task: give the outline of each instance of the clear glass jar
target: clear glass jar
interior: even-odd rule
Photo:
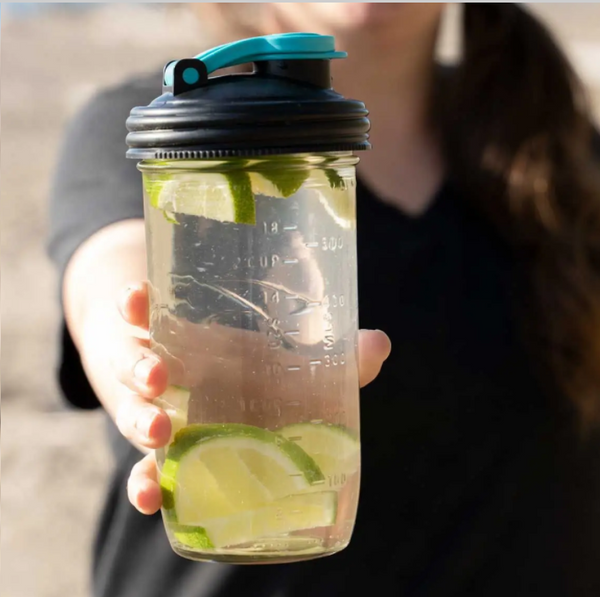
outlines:
[[[163,495],[163,518],[172,547],[178,554],[192,559],[238,563],[298,561],[335,553],[348,545],[354,525],[359,491],[360,462],[355,190],[355,158],[350,152],[301,154],[244,159],[144,161],[138,167],[143,172],[150,289],[150,334],[152,348],[166,360],[170,374],[170,389],[155,402],[169,413],[173,428],[170,446],[156,452]]]

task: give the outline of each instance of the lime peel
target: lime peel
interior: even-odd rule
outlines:
[[[256,225],[256,210],[255,201],[249,174],[243,171],[237,171],[233,172],[228,172],[224,174],[228,181],[232,196],[234,200],[234,205],[235,213],[234,218],[235,223],[252,225]]]
[[[262,177],[271,183],[278,191],[278,195],[269,195],[278,197],[287,198],[291,196],[299,190],[308,177],[309,171],[305,169],[287,170],[280,170],[270,169],[259,172],[257,175]]]
[[[214,546],[208,537],[205,529],[201,527],[188,525],[181,525],[173,524],[172,530],[175,537],[181,544],[194,549],[200,550],[213,549]]]
[[[345,189],[345,182],[344,178],[340,176],[336,170],[331,168],[326,168],[324,171],[330,186],[333,189]]]

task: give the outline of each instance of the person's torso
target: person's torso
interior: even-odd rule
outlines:
[[[600,547],[600,450],[591,445],[579,448],[571,422],[540,389],[519,335],[514,305],[518,291],[513,257],[486,222],[470,209],[447,184],[424,216],[415,220],[378,201],[362,184],[358,187],[359,310],[361,327],[387,331],[394,348],[378,379],[361,392],[362,479],[359,512],[353,540],[346,550],[330,558],[283,566],[235,567],[187,562],[171,553],[159,517],[142,517],[127,503],[124,484],[129,468],[139,455],[123,439],[115,439],[121,464],[97,544],[96,595],[116,597],[135,595],[181,597],[256,595],[267,597],[328,596],[362,592],[413,597],[484,595],[575,597],[600,594],[600,576],[593,564],[593,556]]]

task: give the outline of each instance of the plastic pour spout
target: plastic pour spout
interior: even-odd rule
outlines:
[[[250,63],[264,63],[282,61],[325,61],[347,57],[347,52],[336,51],[334,37],[312,33],[284,33],[244,39],[212,48],[192,58],[173,61],[167,64],[164,70],[163,87],[175,95],[198,88],[206,83],[210,74],[220,69]],[[319,69],[314,69],[313,82],[321,86],[325,83]],[[300,77],[306,81],[311,79],[305,73]],[[294,78],[294,73],[287,73],[290,78]]]

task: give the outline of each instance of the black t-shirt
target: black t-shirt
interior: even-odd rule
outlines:
[[[489,224],[466,204],[449,182],[441,188],[423,217],[411,218],[379,201],[359,180],[358,201],[359,304],[361,328],[384,329],[393,341],[393,352],[377,380],[361,392],[363,475],[358,520],[350,547],[335,556],[304,563],[252,567],[194,563],[172,554],[159,515],[147,517],[136,512],[126,499],[126,481],[130,468],[141,456],[108,422],[110,441],[115,451],[116,467],[94,548],[94,588],[96,597],[296,597],[332,597],[359,594],[422,597],[480,596],[485,597],[591,597],[600,593],[600,439],[580,443],[565,399],[557,401],[542,390],[518,335],[514,305],[520,291],[514,258]],[[53,195],[50,251],[61,273],[78,245],[101,227],[121,219],[143,217],[141,178],[134,161],[125,159],[124,122],[132,106],[147,104],[157,93],[155,76],[107,91],[93,100],[71,126],[57,174]],[[100,406],[81,369],[77,353],[66,330],[62,339],[61,384],[68,401],[84,409]]]

